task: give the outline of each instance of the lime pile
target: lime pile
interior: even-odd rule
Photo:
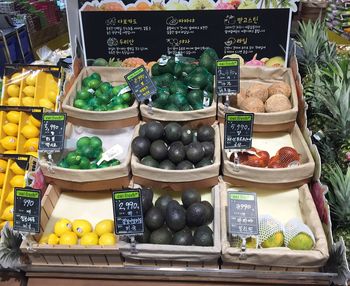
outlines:
[[[103,151],[102,141],[99,137],[95,136],[91,137],[84,136],[79,139],[76,143],[76,150],[69,152],[58,164],[58,166],[63,168],[78,169],[93,169],[111,167],[120,165],[120,160],[115,159],[108,161],[104,161],[98,165],[98,161],[101,159]]]
[[[121,90],[127,86],[127,83],[119,85],[113,87],[109,82],[102,82],[100,74],[94,73],[89,76],[83,79],[82,84],[82,88],[77,93],[74,101],[73,106],[80,109],[94,111],[108,111],[119,110],[127,108],[134,103],[134,99],[133,95],[129,92],[119,94]]]
[[[90,222],[84,219],[77,219],[71,222],[71,221],[65,218],[62,218],[57,221],[54,226],[54,232],[43,236],[38,243],[42,244],[57,245],[57,244],[64,245],[74,245],[78,244],[86,246],[95,246],[93,245],[110,246],[115,245],[117,242],[116,236],[114,234],[114,224],[113,220],[106,219],[101,221],[97,223],[94,230]]]
[[[199,65],[195,62],[176,62],[174,57],[170,57],[165,65],[161,65],[157,63],[153,65],[151,70],[152,74],[152,79],[157,87],[157,93],[152,98],[154,107],[171,111],[189,111],[202,109],[211,105],[213,100],[213,92],[215,68],[218,56],[214,50],[209,48],[203,52],[199,60]]]

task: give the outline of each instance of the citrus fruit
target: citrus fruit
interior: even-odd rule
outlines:
[[[37,152],[27,152],[26,155],[28,155],[32,156],[36,158],[38,158],[38,156]]]
[[[79,138],[76,144],[77,148],[80,149],[90,145],[90,138],[86,136]]]
[[[90,78],[95,79],[99,81],[101,81],[101,77],[100,74],[95,72],[96,73],[92,73],[90,76]]]
[[[25,81],[27,85],[32,86],[34,87],[36,83],[37,73],[32,73],[34,74],[31,74],[27,77]]]
[[[34,125],[28,124],[22,128],[21,132],[27,139],[32,138],[38,137],[40,133],[40,130],[36,127]]]
[[[5,154],[17,154],[17,151],[15,150],[8,150],[3,153]]]
[[[56,234],[52,233],[48,236],[47,244],[48,243],[50,245],[57,245],[59,243],[60,239]]]
[[[12,123],[18,124],[20,119],[20,112],[16,111],[11,111],[6,114],[6,116],[7,120]]]
[[[0,173],[0,187],[2,187],[4,182],[5,177],[5,173]]]
[[[129,104],[131,103],[132,98],[132,94],[129,92],[122,94],[121,97],[124,103]]]
[[[38,149],[39,142],[39,138],[35,137],[36,138],[31,138],[26,141],[24,145],[24,151],[27,152],[36,152]]]
[[[81,160],[79,165],[79,169],[90,169],[90,161],[89,159],[85,157],[81,157]]]
[[[75,165],[79,165],[81,160],[81,156],[75,152],[74,153],[73,151],[68,153],[65,160],[69,166]]]
[[[56,102],[57,94],[58,93],[52,90],[50,90],[47,95],[48,98],[50,102],[52,102],[54,105]]]
[[[103,220],[96,224],[95,229],[96,234],[99,236],[101,236],[106,233],[113,233],[114,229],[114,224],[113,220],[107,219],[105,220]]]
[[[23,175],[25,174],[25,170],[18,166],[17,162],[14,162],[10,167],[11,171],[17,175]]]
[[[20,99],[17,97],[10,97],[7,102],[8,106],[16,106],[20,105]]]
[[[13,97],[19,97],[19,93],[20,89],[18,85],[14,84],[12,84],[7,87],[7,92],[8,96]]]
[[[77,237],[82,237],[83,235],[87,233],[92,232],[92,225],[87,220],[81,219],[76,219],[78,220],[73,221],[72,226],[72,230],[79,236]]]
[[[8,162],[6,160],[0,159],[0,172],[6,172],[6,170]]]
[[[23,105],[26,106],[33,106],[34,104],[34,98],[32,97],[23,97],[22,100]]]
[[[39,244],[47,244],[48,243],[48,239],[50,235],[51,234],[45,234],[44,236],[43,234],[39,241]]]
[[[90,145],[93,149],[98,150],[96,149],[101,149],[102,147],[102,141],[99,137],[95,136],[94,136],[90,138]]]
[[[81,109],[86,109],[87,103],[85,100],[79,99],[75,99],[73,105],[75,107]]]
[[[15,175],[10,181],[10,185],[13,187],[24,187],[25,183],[24,176],[22,175]]]
[[[53,79],[49,81],[48,84],[49,90],[55,91],[56,95],[58,92],[58,86],[57,82]]]
[[[63,233],[68,232],[72,230],[72,224],[70,220],[63,218],[62,218],[55,223],[54,228],[54,232],[57,236],[61,236]]]
[[[83,245],[91,246],[94,245],[98,245],[99,239],[97,234],[93,232],[90,232],[85,234],[81,237],[80,244]]]
[[[13,220],[13,211],[14,207],[15,206],[11,205],[7,207],[6,207],[3,212],[1,216],[1,219],[4,220],[9,221]]]
[[[60,245],[73,245],[77,244],[78,239],[76,234],[75,233],[71,231],[66,231],[68,232],[64,232],[60,237],[59,242]]]
[[[35,93],[35,87],[33,86],[28,85],[28,87],[27,85],[24,89],[23,87],[23,92],[26,96],[30,97],[34,97]]]
[[[30,123],[35,126],[39,128],[41,125],[41,121],[37,119],[32,115],[30,115],[29,120]]]
[[[18,130],[18,125],[14,123],[6,123],[3,127],[3,129],[6,135],[13,136],[17,136]]]
[[[23,76],[22,75],[21,73],[14,73],[11,77],[11,83],[16,84],[19,86],[20,85],[20,81],[21,81]]]
[[[45,98],[43,98],[39,100],[39,106],[42,107],[53,110],[55,106],[51,101]]]
[[[9,150],[15,150],[17,145],[17,138],[12,136],[7,136],[5,137],[0,141],[4,149]]]
[[[94,89],[94,90],[98,89],[99,85],[100,87],[101,81],[96,79],[91,79],[88,83],[88,88]]]
[[[117,241],[115,235],[112,233],[106,233],[102,235],[99,239],[99,245],[104,246],[110,246],[115,245]]]
[[[5,200],[6,202],[7,203],[11,205],[15,204],[14,203],[14,190],[12,190],[7,196]]]
[[[80,90],[82,91],[78,91],[76,97],[76,99],[87,100],[91,98],[91,94],[86,90]]]

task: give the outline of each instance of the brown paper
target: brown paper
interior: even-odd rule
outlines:
[[[254,132],[261,132],[284,131],[292,129],[296,120],[298,109],[298,99],[295,84],[292,73],[290,69],[282,68],[251,67],[245,66],[240,68],[241,88],[246,88],[252,84],[259,83],[269,85],[276,82],[283,81],[287,83],[291,86],[292,93],[290,98],[292,105],[292,109],[286,111],[270,113],[255,113],[254,120]],[[225,107],[220,97],[218,104],[218,116],[222,124],[224,122],[225,114]],[[243,111],[233,106],[228,106],[227,113],[237,112],[238,111]]]
[[[247,260],[240,260],[241,249],[237,248],[231,247],[228,240],[227,219],[226,209],[227,207],[227,185],[223,182],[220,183],[221,195],[221,216],[222,258],[224,262],[240,264],[275,267],[313,268],[324,266],[328,259],[329,255],[326,237],[324,231],[311,195],[306,184],[299,188],[299,204],[304,223],[310,227],[315,237],[316,244],[313,250],[303,251],[292,250],[286,247],[278,248],[246,249]]]

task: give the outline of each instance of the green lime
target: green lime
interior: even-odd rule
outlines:
[[[118,97],[113,97],[112,102],[112,104],[116,105],[120,105],[124,103],[124,102],[121,96],[116,96]]]
[[[120,110],[124,109],[123,105],[115,105],[113,108],[113,110]]]
[[[97,169],[98,167],[99,166],[95,163],[91,163],[90,165],[90,169]]]
[[[131,102],[133,97],[131,93],[130,92],[126,92],[128,93],[125,93],[119,96],[122,98],[123,102],[129,105]]]
[[[110,102],[110,96],[109,98],[108,94],[104,93],[106,94],[102,94],[98,96],[96,95],[98,99],[102,100],[101,101],[101,103],[106,104]]]
[[[109,166],[118,166],[122,163],[119,161],[120,160],[114,159],[108,162]]]
[[[58,164],[57,166],[63,168],[68,168],[69,167],[68,163],[64,160],[61,160]]]
[[[124,85],[119,85],[112,88],[112,95],[114,96],[118,96],[119,92],[126,86]]]
[[[101,92],[104,93],[109,93],[112,88],[111,84],[107,82],[103,82],[99,87],[99,90],[103,91]]]
[[[93,110],[96,111],[107,111],[108,109],[109,108],[105,105],[102,105],[97,107]]]
[[[90,141],[91,141],[89,137],[85,136],[80,138],[79,138],[77,142],[76,143],[77,148],[80,149],[90,145]]]
[[[95,72],[96,73],[92,73],[90,76],[90,78],[95,79],[101,81],[101,77],[100,74],[99,74]]]
[[[66,163],[70,166],[75,165],[79,165],[81,158],[81,156],[74,151],[72,151],[68,153],[65,159]]]
[[[89,83],[92,79],[91,77],[87,77],[83,79],[82,84],[83,87],[88,87]]]
[[[90,146],[94,149],[98,151],[102,149],[102,144],[103,144],[101,139],[99,137],[95,136],[94,136],[90,138]]]
[[[72,165],[68,167],[71,169],[80,169],[79,165]]]
[[[76,97],[76,99],[86,100],[90,99],[91,95],[87,90],[80,90],[82,91],[78,91]]]
[[[102,103],[101,99],[97,98],[98,97],[94,97],[90,99],[87,104],[93,108],[100,106]]]
[[[99,97],[104,93],[99,89],[97,89],[94,94],[94,96]]]
[[[85,109],[86,105],[87,107],[87,102],[81,99],[75,99],[73,105],[75,107],[81,109]]]
[[[81,109],[89,111],[93,111],[93,107],[87,104],[88,105],[83,106]]]
[[[92,147],[91,145],[86,145],[84,146],[80,148],[79,147],[79,151],[81,155],[90,159],[95,159],[95,151]]]
[[[96,79],[91,79],[88,83],[88,87],[95,90],[98,89],[99,85],[100,87],[101,81]]]
[[[89,169],[90,167],[90,163],[89,159],[85,157],[81,157],[81,160],[79,165],[80,169]]]

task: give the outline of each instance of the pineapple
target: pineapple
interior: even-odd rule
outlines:
[[[349,165],[350,167],[350,138],[348,138],[348,139],[344,141],[346,142],[342,144],[340,150],[338,157],[339,163],[344,171]]]
[[[347,248],[347,254],[348,260],[350,257],[350,193],[350,167],[348,167],[346,173],[344,174],[341,169],[339,165],[335,165],[335,168],[331,167],[326,179],[330,182],[329,186],[330,190],[328,193],[328,200],[331,210],[333,221],[337,226],[334,232],[334,236],[336,240],[343,236],[345,244]]]

